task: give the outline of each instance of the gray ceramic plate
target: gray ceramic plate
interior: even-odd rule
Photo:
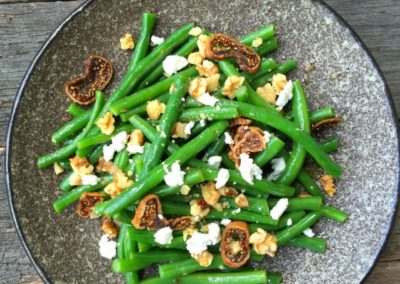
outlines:
[[[130,55],[119,49],[119,37],[130,30],[137,36],[142,11],[156,12],[159,18],[155,34],[165,36],[184,23],[192,21],[212,31],[226,32],[235,36],[243,35],[271,22],[276,24],[281,48],[272,56],[280,61],[291,58],[298,59],[299,68],[289,76],[303,80],[312,109],[331,104],[346,121],[329,134],[339,136],[342,148],[334,157],[343,167],[344,173],[337,185],[338,192],[335,198],[328,199],[328,203],[339,207],[351,214],[349,220],[343,226],[324,219],[316,227],[315,232],[328,240],[329,248],[324,255],[298,249],[281,248],[277,257],[268,260],[258,267],[282,272],[287,283],[359,283],[371,269],[388,235],[397,203],[399,168],[399,156],[396,123],[387,88],[381,74],[363,45],[346,24],[320,1],[299,0],[241,1],[237,0],[201,1],[130,1],[122,0],[116,1],[100,0],[87,3],[72,15],[49,39],[29,69],[19,91],[12,114],[8,133],[7,166],[8,191],[14,219],[27,253],[45,281],[60,283],[114,283],[122,280],[110,271],[110,262],[100,257],[98,251],[98,241],[101,234],[99,222],[79,219],[72,207],[61,214],[53,213],[52,202],[61,194],[57,189],[58,181],[51,169],[39,171],[35,164],[37,157],[52,150],[50,134],[69,119],[64,111],[70,102],[62,92],[63,83],[82,71],[82,62],[92,53],[104,55],[113,61],[116,72],[111,89],[115,88],[125,71]],[[318,69],[307,75],[303,69],[313,62]]]

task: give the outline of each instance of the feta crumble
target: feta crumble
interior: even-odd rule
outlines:
[[[217,168],[220,166],[222,159],[222,157],[220,156],[210,156],[208,160],[208,164]]]
[[[188,135],[191,135],[191,131],[195,124],[195,122],[194,121],[190,121],[189,124],[188,122],[184,128],[184,133]]]
[[[112,137],[112,146],[115,150],[115,151],[119,152],[119,151],[123,150],[128,140],[129,136],[126,131],[122,131]]]
[[[87,174],[89,175],[83,175],[81,176],[82,180],[82,185],[96,185],[100,180],[100,178],[95,175],[91,174]]]
[[[186,58],[182,56],[174,55],[168,55],[164,60],[162,64],[163,68],[165,73],[168,77],[174,74],[178,71],[182,69],[188,65],[188,62]]]
[[[264,135],[264,139],[265,139],[267,144],[268,144],[272,135],[267,131],[263,131]]]
[[[181,168],[178,160],[171,165],[171,171],[168,171],[168,169],[166,165],[164,168],[166,175],[164,176],[164,180],[167,185],[172,187],[176,186],[180,186],[184,184],[184,180],[185,172],[181,170]]]
[[[279,220],[279,219],[286,210],[288,206],[288,199],[286,198],[281,198],[277,203],[272,209],[270,212],[270,216],[275,220]]]
[[[218,173],[216,180],[216,188],[218,189],[224,186],[225,186],[229,179],[230,175],[228,170],[224,168],[221,168]]]
[[[254,177],[259,180],[263,179],[262,178],[262,171],[257,165],[253,164],[253,159],[250,158],[248,154],[244,153],[243,153],[241,154],[240,155],[240,163],[239,170],[243,179],[250,184],[253,184],[253,179]]]
[[[128,145],[126,149],[130,154],[143,153],[144,147],[139,145]]]
[[[234,210],[233,209],[232,214],[234,214],[235,215],[240,213],[241,212],[241,208],[238,208]]]
[[[226,144],[231,145],[229,144],[234,144],[234,141],[230,134],[228,132],[224,132],[225,140],[224,139],[225,143]]]
[[[216,103],[219,102],[219,98],[218,100],[215,96],[211,96],[207,91],[205,94],[201,96],[197,99],[201,104],[209,106],[215,106]]]
[[[151,37],[151,43],[154,45],[159,45],[163,43],[164,42],[164,38],[162,37],[160,37],[153,35]]]
[[[284,159],[282,158],[276,158],[272,160],[271,161],[273,172],[269,174],[269,175],[267,178],[268,180],[273,181],[277,179],[284,170],[286,166],[286,163]]]
[[[200,254],[204,251],[207,250],[207,246],[215,245],[220,242],[221,238],[220,233],[220,228],[218,224],[214,223],[210,223],[209,225],[208,223],[208,233],[201,233],[197,231],[195,231],[191,237],[186,242],[186,249],[192,254]]]
[[[169,227],[165,227],[161,229],[160,229],[154,234],[155,242],[156,242],[163,245],[170,244],[171,244],[173,237],[172,232],[173,232],[171,228]]]
[[[113,146],[111,145],[104,145],[103,148],[103,156],[105,161],[108,162],[112,160],[114,156],[115,152],[115,150]]]
[[[206,124],[205,120],[203,119],[202,118],[199,122],[200,126],[204,127]]]
[[[288,101],[292,99],[293,95],[293,84],[291,80],[289,80],[285,85],[283,89],[279,92],[277,102],[276,100],[276,105],[279,111],[280,110],[288,103]]]
[[[219,222],[224,226],[227,226],[230,222],[231,224],[231,220],[229,219],[223,219]]]
[[[106,235],[103,235],[100,240],[99,243],[99,251],[101,256],[105,258],[110,259],[114,258],[116,256],[116,252],[117,244],[115,241],[111,240],[108,239],[110,238]]]
[[[290,217],[287,221],[287,226],[291,226],[293,223],[291,218]]]
[[[311,228],[307,228],[307,229],[303,231],[303,234],[306,236],[311,238],[315,236],[315,234],[312,230]]]

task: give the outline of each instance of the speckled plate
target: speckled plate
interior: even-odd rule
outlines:
[[[299,68],[289,76],[303,80],[311,109],[331,104],[346,121],[327,134],[339,137],[342,149],[333,157],[343,166],[344,173],[337,185],[338,192],[335,198],[328,198],[328,203],[347,211],[352,217],[343,225],[322,219],[314,231],[328,240],[329,248],[324,255],[298,249],[282,247],[275,258],[266,261],[257,267],[284,273],[285,283],[357,283],[364,279],[373,266],[390,230],[397,202],[399,174],[399,155],[396,122],[391,100],[384,79],[365,47],[347,25],[328,7],[319,1],[299,0],[241,1],[237,0],[161,1],[100,0],[87,2],[61,25],[45,44],[28,70],[17,95],[11,117],[7,144],[6,169],[9,198],[15,223],[24,246],[34,265],[45,282],[64,283],[115,283],[123,281],[110,268],[111,262],[101,258],[98,252],[98,243],[101,233],[99,221],[79,219],[73,207],[58,215],[52,210],[52,202],[62,193],[56,188],[59,181],[51,169],[39,171],[35,165],[37,157],[54,149],[50,139],[51,133],[69,119],[65,111],[70,102],[62,91],[64,82],[81,73],[83,61],[92,53],[103,55],[112,60],[116,73],[109,91],[115,88],[126,70],[130,54],[119,49],[119,37],[132,30],[137,38],[142,11],[151,11],[159,14],[155,34],[165,36],[183,24],[192,21],[211,30],[240,36],[272,22],[276,25],[280,46],[279,51],[272,55],[277,61],[293,58],[299,62]],[[303,71],[311,63],[315,64],[317,70],[309,74]]]

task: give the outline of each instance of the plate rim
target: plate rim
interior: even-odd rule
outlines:
[[[12,135],[16,114],[20,101],[24,94],[27,83],[36,65],[54,39],[64,28],[69,22],[87,8],[91,4],[95,2],[94,0],[86,0],[61,22],[56,29],[52,32],[35,56],[24,75],[17,92],[9,117],[6,133],[6,146],[4,160],[5,187],[10,213],[19,239],[27,256],[44,283],[48,284],[52,283],[33,255],[27,243],[23,232],[19,224],[14,206],[14,201],[12,192],[11,163],[10,157],[11,153],[11,147]],[[334,17],[341,27],[345,28],[355,40],[370,59],[373,67],[376,71],[379,78],[383,84],[384,94],[388,103],[391,114],[391,118],[395,125],[398,159],[400,160],[400,129],[398,117],[392,96],[386,80],[381,70],[374,57],[360,37],[341,15],[323,0],[314,0],[313,2],[323,7]],[[397,191],[394,195],[395,200],[392,206],[390,215],[385,229],[383,238],[380,242],[379,246],[360,283],[364,281],[370,274],[377,263],[378,259],[387,243],[392,232],[395,218],[399,207],[400,185],[400,170],[399,170],[396,181],[397,185]],[[400,168],[399,162],[398,169]]]

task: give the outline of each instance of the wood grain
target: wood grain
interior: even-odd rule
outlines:
[[[0,132],[5,133],[9,115],[18,86],[26,70],[39,48],[59,23],[83,1],[58,1],[0,0]],[[388,82],[397,110],[400,111],[400,47],[400,2],[396,0],[326,0],[357,32],[374,56],[382,70]],[[42,283],[34,270],[21,246],[12,223],[4,190],[0,190],[0,283]],[[399,223],[397,222],[388,243],[381,256],[377,265],[365,283],[398,283],[400,275],[400,232]],[[0,154],[2,158],[4,146],[4,137],[0,135]],[[4,177],[0,174],[0,184],[3,188]],[[3,171],[3,158],[0,159],[0,167]],[[397,219],[400,220],[399,213]]]

